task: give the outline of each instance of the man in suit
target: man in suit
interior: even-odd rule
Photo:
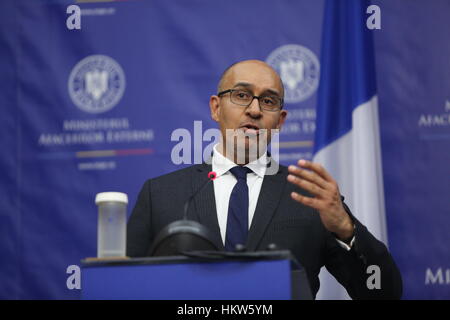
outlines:
[[[132,257],[145,256],[152,242],[160,230],[171,222],[181,219],[186,200],[207,181],[209,171],[215,171],[218,177],[204,189],[196,195],[188,212],[189,218],[206,226],[212,233],[217,247],[224,250],[233,250],[236,244],[244,244],[248,251],[265,250],[271,243],[282,249],[289,249],[306,271],[314,297],[319,289],[318,275],[322,266],[326,267],[347,290],[350,296],[355,299],[375,298],[400,299],[402,291],[401,276],[385,245],[376,239],[351,213],[349,209],[343,202],[337,184],[321,165],[303,159],[288,167],[278,166],[275,172],[268,173],[266,148],[272,136],[272,130],[281,128],[287,116],[287,111],[283,109],[284,88],[279,75],[266,63],[256,60],[248,60],[235,63],[224,72],[219,83],[218,94],[210,97],[211,116],[219,125],[222,136],[221,141],[214,148],[211,165],[205,163],[180,170],[145,182],[128,223],[127,254]],[[381,272],[381,289],[369,289],[367,285],[367,268],[371,265],[377,265]],[[260,141],[265,141],[266,145],[261,147]]]

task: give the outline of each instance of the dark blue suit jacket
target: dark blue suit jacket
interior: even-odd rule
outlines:
[[[327,270],[346,288],[352,299],[400,299],[402,292],[402,281],[399,271],[385,245],[379,241],[355,218],[351,214],[350,210],[345,206],[355,224],[355,241],[351,251],[347,251],[340,247],[332,233],[326,230],[320,219],[318,212],[291,199],[290,194],[293,190],[306,195],[306,192],[287,182],[287,167],[280,166],[277,174],[265,176],[263,182],[253,220],[249,232],[247,246],[248,250],[266,250],[268,245],[274,243],[281,249],[288,249],[306,270],[313,295],[315,296],[320,286],[318,275],[322,266],[326,266]],[[152,242],[161,229],[172,222],[183,218],[184,205],[188,198],[208,180],[207,173],[212,170],[210,165],[200,164],[176,171],[145,182],[128,223],[127,234],[127,255],[131,257],[145,256]],[[211,183],[195,196],[189,208],[188,218],[199,222],[208,228],[214,236],[214,241],[219,248],[224,248],[220,233],[217,217],[213,184]],[[369,276],[366,272],[368,265],[379,265],[381,272],[381,289],[368,289],[366,283]]]

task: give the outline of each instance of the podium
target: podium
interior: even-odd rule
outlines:
[[[178,300],[270,300],[313,299],[305,272],[288,251],[260,251],[262,252],[220,254],[208,256],[202,254],[187,256],[157,257],[108,260],[83,260],[81,278],[81,299],[92,300],[100,299],[113,300],[119,299]]]

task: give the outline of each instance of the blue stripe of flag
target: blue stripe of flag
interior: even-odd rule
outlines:
[[[365,13],[370,3],[364,0],[327,0],[325,7],[322,38],[320,83],[318,91],[318,98],[316,128],[314,152],[315,153],[348,132],[352,128],[351,117],[352,111],[359,105],[369,100],[376,92],[376,83],[372,31],[366,27],[366,20],[370,15]]]

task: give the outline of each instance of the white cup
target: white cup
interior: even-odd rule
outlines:
[[[128,200],[127,194],[119,192],[104,192],[96,194],[95,202],[98,207],[97,252],[97,258],[110,257],[124,257],[126,254],[126,215]]]

